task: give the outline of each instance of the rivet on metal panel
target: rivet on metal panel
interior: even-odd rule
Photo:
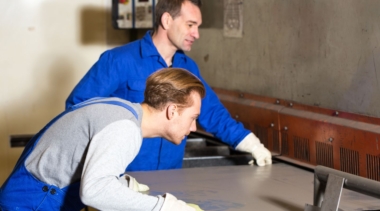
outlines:
[[[288,127],[285,126],[284,129],[286,132],[288,129]]]
[[[278,104],[280,104],[280,100],[277,99],[275,103]]]
[[[275,125],[276,124],[272,123],[271,122],[270,127],[274,127]]]
[[[334,116],[339,116],[339,112],[337,111],[335,111],[334,114]]]
[[[244,98],[244,94],[242,93],[240,93],[239,96],[240,98]]]
[[[235,118],[238,119],[239,117],[239,115],[235,115]]]
[[[293,107],[293,103],[289,103],[289,106],[292,107]]]
[[[334,140],[331,136],[328,140],[330,142],[332,142]]]

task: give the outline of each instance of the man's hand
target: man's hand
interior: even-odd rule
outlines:
[[[123,174],[119,179],[122,183],[126,185],[131,189],[138,192],[144,192],[149,190],[149,187],[146,185],[138,183],[136,179],[127,174]]]
[[[187,203],[188,206],[192,207],[197,211],[205,211],[201,209],[198,205],[190,203]]]
[[[186,204],[184,201],[180,200],[179,200],[174,196],[168,193],[167,193],[163,196],[165,199],[162,208],[161,207],[160,211],[202,211],[199,207],[200,206],[195,205],[196,207],[192,204]],[[197,207],[200,209],[195,208]]]
[[[260,144],[259,146],[252,150],[252,152],[251,152],[253,157],[256,161],[256,164],[259,166],[263,166],[272,164],[271,153],[267,148],[265,148],[263,144]],[[253,159],[249,164],[253,165]]]
[[[271,152],[261,144],[259,139],[252,133],[251,133],[245,137],[238,145],[236,148],[236,150],[247,152],[252,154],[253,158],[256,160],[256,164],[259,166],[263,166],[272,164],[272,159]],[[250,161],[249,164],[253,165],[253,161]]]

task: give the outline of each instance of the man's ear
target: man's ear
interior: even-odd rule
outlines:
[[[176,111],[177,113],[177,109],[178,109],[176,104],[169,104],[167,107],[166,111],[167,113],[167,118],[170,120],[174,118]]]
[[[168,12],[165,12],[161,17],[161,22],[164,29],[167,30],[170,26],[173,20],[171,16]]]

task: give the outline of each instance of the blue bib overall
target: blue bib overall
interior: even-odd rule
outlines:
[[[91,102],[101,98],[94,98],[82,103],[72,106],[49,122],[44,128],[31,139],[26,146],[9,178],[4,183],[0,190],[0,211],[29,210],[47,210],[51,211],[56,210],[66,211],[81,210],[86,206],[81,202],[79,194],[80,185],[80,181],[63,188],[41,182],[28,172],[25,166],[25,161],[36,145],[46,130],[60,118],[66,114],[77,109],[90,105],[99,103],[116,105],[124,107],[128,110],[138,119],[138,115],[130,106],[118,101],[113,101]]]

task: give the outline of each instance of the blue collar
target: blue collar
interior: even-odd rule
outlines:
[[[156,56],[161,57],[161,56],[157,50],[152,40],[152,35],[151,37],[152,32],[150,29],[149,32],[148,30],[142,39],[141,38],[140,46],[140,50],[142,58],[147,57]],[[181,59],[185,61],[186,63],[186,57],[185,53],[181,50],[177,50],[174,55],[173,58],[173,63],[179,59]]]

